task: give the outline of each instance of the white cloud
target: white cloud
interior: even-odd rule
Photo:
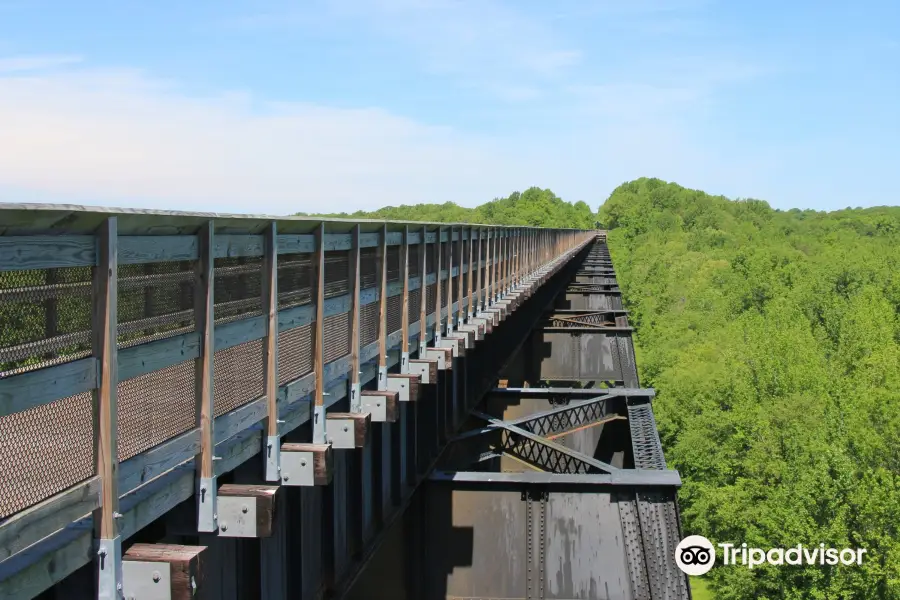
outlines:
[[[494,191],[513,189],[517,175],[527,168],[509,160],[492,140],[460,135],[449,129],[428,126],[376,109],[351,110],[299,104],[273,103],[262,105],[243,93],[200,98],[184,95],[170,82],[160,81],[129,71],[83,70],[30,76],[0,76],[0,186],[73,198],[88,198],[97,203],[185,209],[284,212],[353,209],[391,203],[430,201],[481,202]]]
[[[8,73],[51,69],[55,67],[69,66],[82,61],[82,57],[65,55],[43,55],[39,56],[18,56],[14,57],[0,58],[0,74]]]

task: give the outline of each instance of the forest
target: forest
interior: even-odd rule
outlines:
[[[463,207],[451,202],[440,204],[419,204],[411,206],[387,206],[371,212],[361,211],[346,213],[318,214],[314,216],[357,219],[372,219],[507,225],[592,229],[596,226],[596,216],[587,203],[580,201],[573,204],[564,201],[549,190],[532,187],[521,193],[515,192],[505,198],[498,198],[474,208]]]
[[[716,566],[706,580],[716,600],[789,599],[900,600],[900,240],[900,208],[848,209],[829,213],[806,210],[775,210],[759,199],[730,200],[655,179],[642,179],[619,186],[594,214],[586,202],[567,203],[548,190],[534,188],[470,209],[453,204],[391,207],[342,217],[590,228],[599,224],[609,230],[609,243],[633,326],[642,387],[656,387],[655,411],[669,466],[680,471],[684,483],[678,495],[685,533],[761,548],[811,546],[866,548],[863,566],[765,566],[753,569]]]

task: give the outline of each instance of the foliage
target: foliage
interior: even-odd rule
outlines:
[[[684,483],[679,495],[686,532],[705,535],[714,542],[736,542],[762,548],[820,545],[868,549],[862,566],[715,567],[708,578],[717,599],[900,599],[900,276],[900,208],[848,209],[830,213],[797,210],[779,211],[758,200],[732,201],[654,179],[642,179],[619,186],[600,209],[600,219],[608,228],[611,251],[634,325],[642,384],[658,389],[655,409],[669,464],[681,472]]]
[[[594,229],[596,222],[596,216],[585,202],[567,203],[548,190],[532,187],[521,193],[515,192],[505,198],[499,198],[474,208],[465,208],[454,203],[405,205],[384,207],[372,212],[358,211],[352,214],[346,213],[320,214],[315,216],[358,219],[466,223],[534,226],[561,228]]]

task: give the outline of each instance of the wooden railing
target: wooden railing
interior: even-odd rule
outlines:
[[[456,224],[330,221],[138,211],[110,211],[8,205],[0,209],[0,588],[31,545],[78,521],[86,527],[67,530],[68,544],[98,545],[117,559],[120,541],[157,516],[153,511],[129,512],[128,508],[158,492],[148,482],[164,474],[181,473],[166,507],[193,495],[195,475],[201,490],[215,490],[215,479],[256,453],[266,438],[277,439],[314,417],[312,441],[326,441],[326,409],[396,365],[404,373],[410,355],[473,316],[538,269],[572,253],[597,236],[597,232]],[[205,512],[201,497],[197,531],[215,531],[213,506]],[[57,575],[82,564],[80,557],[57,567]],[[276,464],[268,461],[268,480],[277,480]]]

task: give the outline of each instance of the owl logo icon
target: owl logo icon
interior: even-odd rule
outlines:
[[[695,535],[684,538],[676,547],[675,558],[677,566],[685,573],[692,576],[697,576],[702,575],[710,571],[715,562],[715,551],[711,542],[706,537]]]

